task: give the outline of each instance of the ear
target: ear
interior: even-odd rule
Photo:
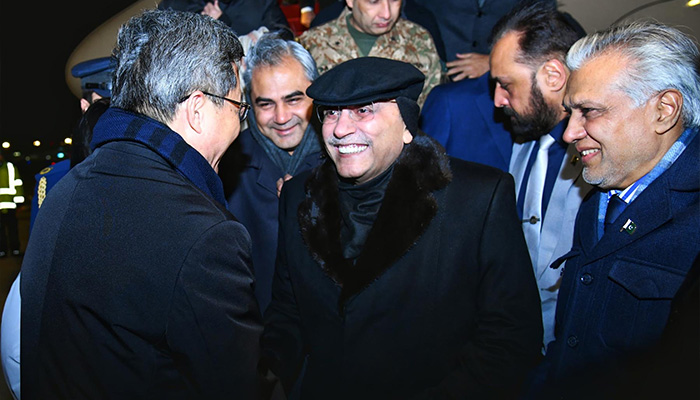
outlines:
[[[565,89],[567,80],[568,70],[560,60],[556,59],[550,59],[543,64],[539,72],[541,75],[541,82],[543,86],[553,92],[559,92]]]
[[[205,115],[204,114],[203,109],[206,103],[205,100],[205,95],[200,91],[194,91],[185,102],[183,112],[184,112],[187,123],[191,129],[198,133],[202,133],[203,129]]]
[[[675,89],[668,89],[657,96],[655,106],[655,130],[657,134],[663,134],[675,127],[678,123],[682,115],[683,97],[681,93]]]
[[[404,127],[403,136],[402,135],[403,142],[404,144],[408,144],[412,142],[413,138],[413,136],[411,132],[409,131],[407,127]]]
[[[82,113],[85,113],[89,107],[90,106],[90,102],[87,100],[83,98],[81,98],[80,101],[80,106]]]
[[[345,2],[347,6],[348,7],[352,9],[354,4],[354,0],[345,0]]]

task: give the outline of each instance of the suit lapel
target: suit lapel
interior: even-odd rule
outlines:
[[[597,189],[592,189],[596,191],[593,196],[592,196],[583,203],[580,209],[575,228],[581,241],[581,250],[586,258],[590,255],[597,244],[599,240],[598,235],[598,206],[600,201],[600,197],[604,195],[602,192]]]
[[[591,257],[597,259],[610,254],[649,234],[671,220],[678,211],[687,207],[697,206],[697,194],[700,189],[700,183],[698,179],[700,172],[700,167],[697,161],[700,147],[700,140],[697,135],[672,165],[646,188],[623,212],[618,219],[617,225],[604,234],[597,246],[592,248]],[[634,229],[621,229],[628,220],[634,224]],[[597,221],[597,214],[590,220]]]
[[[259,171],[256,178],[256,184],[266,191],[271,192],[276,194],[276,182],[279,177],[280,179],[280,170],[267,155],[261,145],[256,142],[251,133],[251,137],[249,139],[251,146],[251,154],[249,166]]]
[[[622,248],[652,232],[671,219],[673,210],[670,199],[669,184],[665,177],[661,176],[640,194],[623,212],[617,220],[617,224],[611,227],[602,237],[591,253],[593,260],[604,257]],[[622,228],[628,220],[635,224],[635,228],[632,233]],[[593,219],[597,221],[597,214]]]
[[[510,161],[509,171],[514,178],[515,184],[516,202],[520,192],[529,157],[533,147],[535,145],[535,141],[530,141],[523,143],[514,143],[512,146],[512,153]]]
[[[543,223],[536,271],[538,278],[547,271],[549,266],[556,258],[569,250],[572,243],[568,240],[564,241],[563,237],[569,239],[572,235],[564,232],[573,228],[579,207],[583,199],[592,187],[583,180],[581,176],[582,164],[577,157],[578,153],[573,145],[569,145],[563,160],[549,200],[549,205]]]

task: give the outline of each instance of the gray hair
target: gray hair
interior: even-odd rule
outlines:
[[[682,94],[683,100],[682,116],[685,127],[700,127],[700,54],[696,44],[679,30],[651,21],[638,21],[624,25],[614,26],[587,36],[576,42],[568,53],[566,61],[569,68],[573,71],[581,68],[585,63],[598,56],[613,52],[629,60],[629,64],[618,81],[618,88],[629,96],[637,106],[641,106],[653,95],[668,89],[676,89]]]
[[[164,123],[172,121],[178,105],[194,91],[199,90],[223,96],[238,86],[237,73],[233,65],[239,65],[243,54],[243,48],[233,31],[221,22],[197,13],[167,10],[148,10],[132,18],[120,28],[115,49],[113,53],[117,60],[117,66],[113,77],[112,102],[114,106],[145,115]],[[223,105],[223,100],[210,98],[216,105]]]
[[[266,66],[270,67],[279,65],[283,62],[285,57],[292,57],[300,63],[304,70],[307,79],[312,82],[319,76],[315,61],[309,52],[300,44],[295,41],[281,39],[276,33],[270,33],[262,36],[255,45],[250,48],[245,60],[246,66],[243,77],[247,90],[250,90],[253,71],[260,66]]]

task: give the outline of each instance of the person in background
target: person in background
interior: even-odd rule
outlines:
[[[491,74],[495,82],[492,102],[487,104],[491,96],[485,92],[489,85],[487,77],[445,85],[432,93],[424,108],[422,124],[427,133],[444,143],[448,154],[471,161],[480,162],[506,170],[514,176],[516,188],[516,204],[540,292],[544,331],[543,352],[554,337],[554,317],[561,273],[548,267],[552,262],[570,250],[576,213],[581,202],[592,187],[581,178],[582,165],[575,148],[561,139],[569,117],[561,106],[569,75],[565,62],[566,52],[581,35],[565,14],[542,2],[533,2],[508,14],[494,26],[494,42],[491,53]],[[504,114],[506,121],[498,121],[494,116]],[[473,90],[467,92],[456,91],[466,86]]]
[[[102,57],[84,61],[77,64],[71,68],[71,75],[76,78],[80,79],[81,94],[80,105],[81,112],[85,113],[89,106],[99,99],[111,97],[112,81],[112,76],[115,65],[115,60],[111,57]]]
[[[4,150],[0,150],[0,258],[8,256],[8,253],[17,258],[22,255],[20,247],[19,233],[17,217],[17,210],[18,206],[25,202],[23,184],[18,168],[11,162],[4,159]]]
[[[229,211],[217,170],[222,155],[237,136],[250,106],[243,101],[237,72],[244,52],[234,32],[221,22],[195,13],[147,9],[121,26],[113,53],[116,60],[110,108],[101,116],[93,132],[92,155],[69,171],[53,188],[36,220],[21,270],[21,359],[22,399],[84,398],[128,399],[151,398],[186,399],[258,398],[257,366],[259,355],[259,338],[262,331],[261,317],[255,297],[250,236]]]
[[[253,106],[248,118],[249,128],[242,132],[223,158],[219,174],[222,178],[230,211],[247,229],[251,236],[253,264],[255,268],[256,284],[255,291],[261,311],[265,310],[270,301],[278,233],[279,190],[284,181],[301,172],[310,169],[321,162],[321,150],[317,134],[311,122],[313,114],[313,102],[305,93],[308,86],[319,76],[313,58],[299,43],[282,39],[274,34],[266,34],[251,48],[246,57],[246,71],[243,76],[247,90],[247,101]]]
[[[116,61],[110,57],[102,57],[84,61],[77,64],[70,70],[73,77],[80,78],[81,96],[79,105],[83,115],[78,123],[77,132],[73,135],[71,147],[71,154],[69,158],[58,162],[43,169],[35,176],[35,185],[31,203],[30,220],[30,234],[37,214],[49,190],[67,173],[69,169],[87,156],[90,151],[89,142],[92,136],[92,129],[100,116],[109,105],[108,101],[111,97],[112,77]],[[89,107],[101,99],[107,99],[107,102],[97,107],[92,111],[93,116],[85,119],[84,115]],[[76,139],[81,143],[75,143]]]
[[[539,296],[515,208],[512,176],[493,168],[447,157],[439,144],[418,129],[418,100],[425,76],[409,63],[378,57],[361,57],[344,62],[317,78],[306,91],[318,107],[327,158],[320,166],[295,176],[283,186],[280,201],[280,233],[272,300],[266,312],[261,369],[278,377],[287,393],[293,387],[305,358],[307,367],[300,384],[300,399],[318,399],[507,398],[517,392],[527,372],[539,361],[542,333]]]
[[[244,50],[244,54],[248,53],[251,48],[261,36],[269,32],[275,32],[288,40],[294,40],[294,34],[277,0],[217,0],[213,1],[197,0],[162,0],[158,5],[158,9],[164,10],[168,9],[193,12],[208,16],[221,21],[231,28],[238,36]],[[241,75],[246,71],[243,63],[239,72]],[[241,129],[247,128],[247,121],[242,121]],[[245,86],[240,87],[245,91]]]
[[[471,78],[477,78],[485,74],[489,69],[490,35],[493,28],[497,21],[511,11],[523,7],[527,2],[523,0],[474,0],[470,1],[456,0],[404,0],[410,4],[414,4],[422,7],[430,13],[436,21],[437,33],[427,25],[436,41],[440,38],[445,55],[443,59],[446,69],[446,75],[450,80],[455,81]],[[556,7],[556,0],[536,0],[551,6]]]
[[[563,138],[575,146],[583,164],[583,178],[596,188],[581,205],[576,221],[572,249],[551,267],[565,268],[556,313],[556,340],[551,344],[544,362],[534,375],[531,398],[619,398],[613,390],[625,375],[626,361],[657,344],[668,324],[673,300],[700,253],[700,141],[698,133],[700,129],[700,53],[695,42],[677,29],[654,22],[641,21],[615,26],[586,36],[571,47],[565,60],[571,74],[563,104],[571,116]],[[664,389],[664,396],[672,396],[677,389],[664,379],[640,384]],[[683,364],[666,358],[663,368],[674,369]],[[696,372],[692,383],[697,387]],[[599,374],[614,370],[612,375]],[[650,379],[662,379],[661,374]]]
[[[212,1],[206,0],[163,0],[158,3],[157,8],[162,10],[167,9],[200,13],[221,21],[233,30],[238,36],[243,37],[264,27],[266,31],[276,31],[282,29],[290,29],[289,24],[277,0],[216,0]]]
[[[442,74],[439,56],[430,33],[424,27],[400,17],[403,0],[345,0],[346,8],[336,19],[306,31],[297,39],[313,56],[321,75],[344,61],[366,56],[381,57],[410,63],[420,70],[426,77],[423,90],[418,100],[419,105],[422,105],[431,89],[441,82]]]

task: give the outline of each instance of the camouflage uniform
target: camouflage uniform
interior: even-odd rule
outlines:
[[[391,31],[378,37],[368,56],[382,57],[411,63],[421,71],[426,77],[423,90],[418,100],[419,105],[422,106],[430,90],[441,82],[442,70],[439,57],[433,40],[428,31],[419,25],[400,17]],[[305,31],[297,40],[312,54],[321,75],[336,65],[348,60],[360,57],[359,48],[349,32],[346,18],[350,11],[346,8],[338,18],[327,23]]]

